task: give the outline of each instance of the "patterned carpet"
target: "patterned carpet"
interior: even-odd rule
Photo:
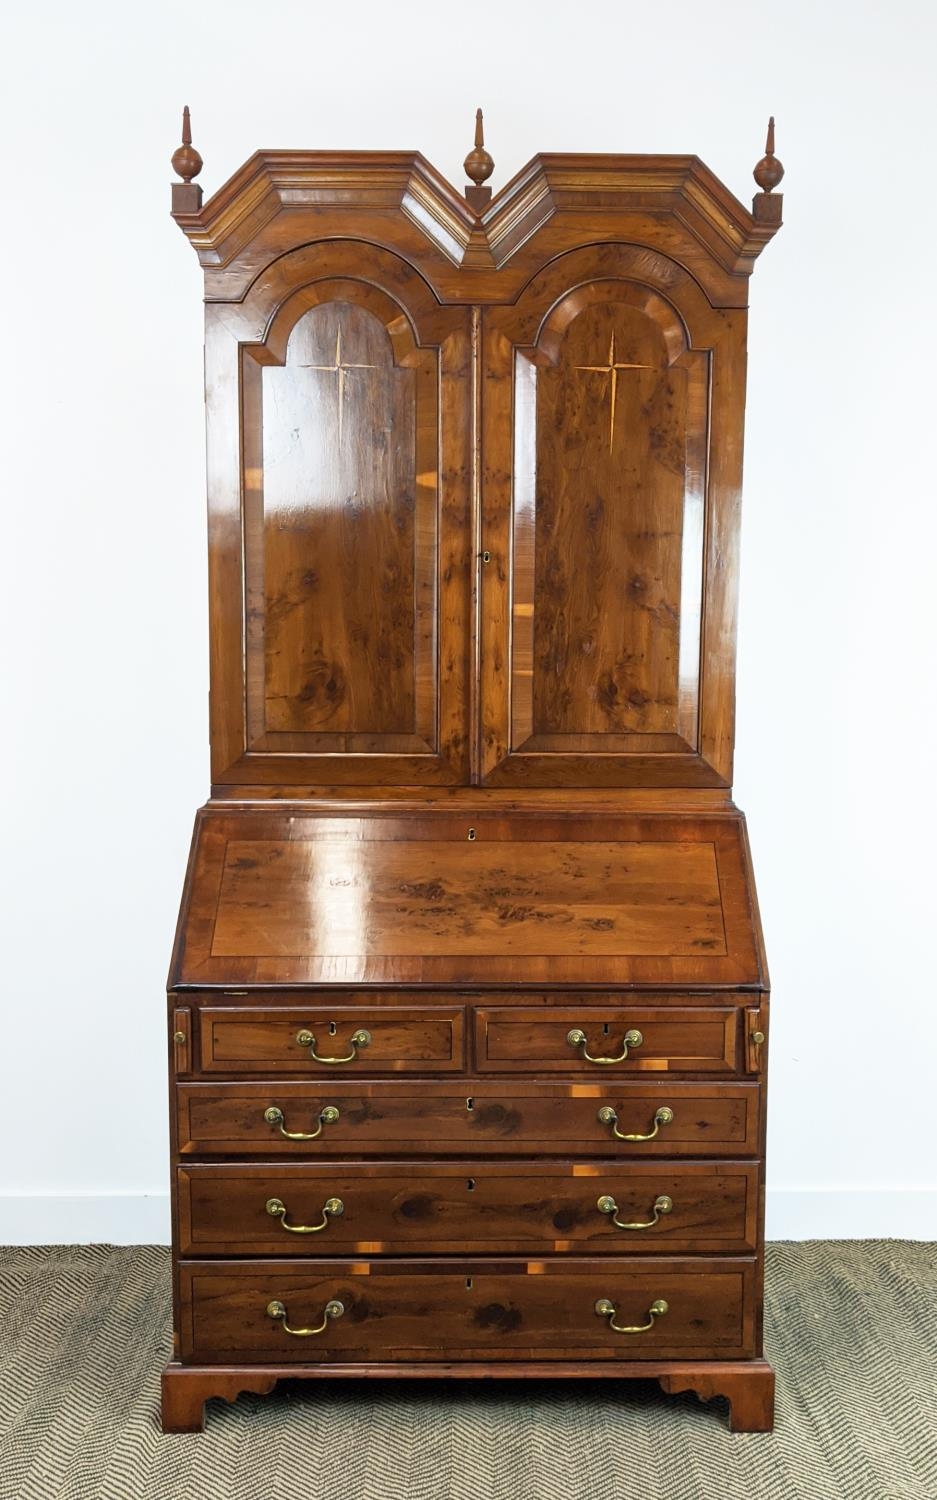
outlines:
[[[767,1351],[778,1373],[778,1425],[774,1436],[729,1436],[722,1401],[703,1407],[693,1395],[665,1398],[654,1384],[608,1382],[391,1383],[377,1381],[283,1386],[269,1398],[242,1396],[234,1406],[212,1402],[203,1437],[161,1437],[157,1424],[159,1371],[169,1352],[168,1250],[154,1247],[70,1247],[0,1250],[0,1498],[7,1500],[338,1500],[776,1500],[937,1500],[937,1246],[886,1241],[772,1245],[769,1253]]]

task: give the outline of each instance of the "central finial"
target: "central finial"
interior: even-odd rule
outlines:
[[[493,191],[488,187],[483,186],[494,170],[494,161],[484,145],[483,113],[480,107],[476,112],[474,147],[464,160],[464,170],[473,183],[465,188],[465,197],[470,206],[478,213],[489,203]]]

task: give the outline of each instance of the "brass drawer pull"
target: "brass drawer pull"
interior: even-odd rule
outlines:
[[[626,1032],[623,1039],[623,1050],[617,1057],[593,1056],[588,1053],[586,1045],[587,1037],[581,1029],[573,1028],[567,1034],[566,1039],[569,1045],[575,1048],[582,1047],[582,1056],[591,1063],[606,1065],[619,1063],[627,1059],[630,1050],[640,1047],[643,1042],[643,1036],[641,1032],[635,1029],[631,1029]]]
[[[652,1211],[653,1216],[649,1221],[633,1222],[622,1222],[617,1218],[618,1206],[614,1198],[610,1196],[604,1195],[598,1198],[596,1205],[600,1212],[612,1216],[611,1221],[619,1230],[635,1231],[648,1229],[654,1226],[662,1215],[667,1215],[673,1210],[673,1200],[668,1195],[659,1195],[655,1200]]]
[[[630,1142],[650,1141],[657,1136],[661,1126],[672,1123],[674,1116],[673,1110],[667,1106],[662,1106],[656,1110],[653,1122],[653,1129],[648,1133],[621,1133],[617,1126],[617,1114],[613,1107],[605,1105],[598,1112],[598,1120],[603,1124],[612,1125],[612,1135],[617,1139]]]
[[[287,1321],[287,1309],[281,1301],[276,1300],[272,1301],[267,1305],[266,1312],[267,1316],[280,1322],[284,1331],[291,1336],[302,1337],[314,1336],[324,1332],[330,1320],[340,1318],[346,1312],[342,1301],[332,1299],[328,1302],[324,1310],[323,1320],[318,1326],[309,1328],[291,1328]]]
[[[670,1308],[666,1300],[658,1299],[651,1303],[649,1310],[649,1321],[643,1325],[628,1326],[616,1324],[614,1320],[616,1311],[614,1304],[608,1298],[599,1298],[595,1304],[595,1314],[609,1318],[609,1328],[616,1332],[629,1335],[640,1334],[653,1328],[655,1319],[666,1314]]]
[[[367,1047],[372,1040],[370,1032],[365,1029],[358,1029],[351,1038],[352,1051],[347,1056],[320,1056],[316,1051],[316,1036],[308,1030],[303,1029],[297,1034],[296,1041],[302,1047],[308,1047],[312,1058],[318,1062],[328,1064],[341,1064],[354,1061],[358,1054],[358,1049]]]
[[[286,1222],[287,1209],[281,1199],[275,1198],[268,1199],[265,1206],[268,1215],[278,1218],[283,1229],[289,1232],[300,1234],[311,1234],[319,1232],[328,1227],[330,1217],[338,1217],[344,1213],[344,1205],[341,1199],[333,1197],[328,1199],[324,1205],[321,1222],[310,1226],[290,1224]]]
[[[334,1106],[327,1106],[323,1108],[318,1117],[319,1122],[317,1128],[312,1132],[291,1132],[285,1129],[283,1112],[278,1106],[272,1105],[265,1110],[264,1119],[268,1124],[278,1126],[282,1137],[292,1140],[312,1140],[321,1135],[324,1125],[335,1123],[340,1118],[340,1110]]]

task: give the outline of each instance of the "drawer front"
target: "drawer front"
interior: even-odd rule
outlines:
[[[739,1163],[682,1165],[674,1162],[569,1164],[493,1164],[482,1161],[457,1165],[437,1163],[188,1166],[178,1169],[180,1251],[187,1255],[296,1255],[558,1252],[742,1253],[756,1249],[757,1168]]]
[[[443,1262],[338,1261],[303,1264],[268,1261],[180,1264],[182,1358],[205,1363],[270,1362],[448,1361],[454,1359],[583,1358],[618,1361],[629,1360],[732,1358],[754,1354],[754,1260],[666,1260],[463,1261],[457,1269]]]
[[[477,1068],[481,1072],[568,1072],[579,1073],[702,1072],[731,1073],[738,1070],[739,1011],[734,1007],[656,1007],[628,1005],[617,1008],[572,1005],[568,1008],[483,1008],[475,1011]]]
[[[601,1084],[544,1082],[437,1084],[353,1083],[337,1078],[326,1085],[279,1081],[248,1083],[184,1083],[177,1086],[177,1131],[180,1154],[298,1155],[309,1156],[485,1153],[645,1158],[671,1155],[744,1157],[759,1155],[760,1085],[752,1083],[705,1084],[651,1080],[624,1082],[609,1078]]]
[[[282,1008],[203,1007],[198,1010],[201,1072],[206,1073],[315,1073],[334,1077],[347,1070],[356,1073],[460,1071],[464,1070],[464,1012],[462,1008],[328,1007]]]

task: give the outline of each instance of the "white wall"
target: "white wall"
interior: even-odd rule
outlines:
[[[923,4],[671,0],[666,7],[597,0],[590,4],[338,4],[203,0],[140,7],[113,0],[9,10],[7,75],[0,98],[4,147],[3,412],[3,686],[4,986],[0,1240],[160,1239],[167,1230],[163,987],[193,812],[208,788],[200,268],[169,216],[170,158],[187,101],[210,193],[258,146],[419,148],[459,186],[476,104],[483,103],[498,185],[538,150],[697,152],[746,201],[769,112],[777,114],[788,222],[754,273],[736,791],[750,821],[774,983],[769,1233],[937,1236],[934,1118],[934,716],[934,251],[933,7]]]

